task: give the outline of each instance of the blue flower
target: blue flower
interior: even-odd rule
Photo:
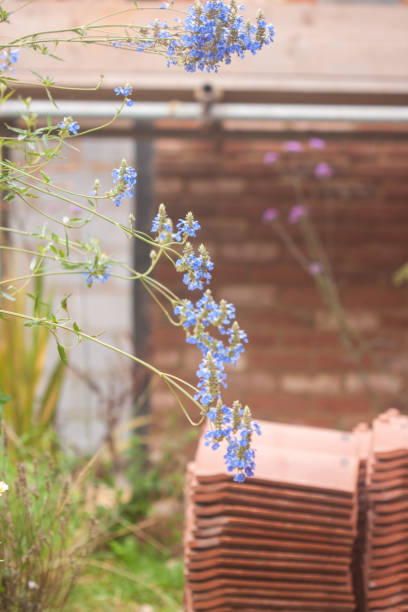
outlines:
[[[17,63],[19,56],[20,50],[18,49],[14,50],[10,50],[9,55],[9,63],[12,64]]]
[[[72,121],[68,126],[68,130],[71,134],[76,135],[78,134],[80,127],[80,126],[76,121]]]
[[[7,49],[2,52],[0,59],[0,70],[5,71],[10,68],[10,72],[14,72],[13,65],[17,63],[19,57],[20,49]]]
[[[190,237],[196,237],[196,232],[200,230],[201,228],[200,224],[194,218],[191,212],[187,213],[187,214],[185,219],[179,219],[177,223],[176,227],[178,231],[174,235],[174,239],[179,242]]]
[[[176,262],[176,267],[177,271],[184,272],[183,279],[184,284],[186,284],[189,290],[203,289],[205,285],[209,284],[211,277],[211,272],[213,269],[213,263],[204,245],[200,245],[197,256],[192,246],[189,242],[186,242],[182,255]]]
[[[96,266],[93,264],[87,270],[82,273],[86,280],[88,287],[92,286],[94,280],[99,280],[103,285],[111,275],[110,268],[108,265]]]
[[[274,30],[272,25],[266,23],[261,14],[258,15],[256,24],[251,24],[245,21],[239,13],[241,9],[234,0],[228,5],[221,0],[209,0],[203,4],[197,3],[191,6],[187,13],[187,17],[183,23],[183,29],[179,37],[167,37],[167,47],[168,65],[181,63],[187,72],[193,72],[197,70],[217,71],[221,63],[229,64],[233,55],[244,58],[246,50],[254,55],[264,46],[273,42]],[[162,22],[157,38],[162,39],[168,25]]]
[[[115,95],[120,96],[120,95],[124,96],[126,106],[130,107],[134,105],[134,101],[130,99],[130,95],[131,96],[133,92],[133,88],[131,86],[127,85],[124,87],[115,87],[114,90]]]
[[[137,173],[133,167],[127,165],[126,160],[122,160],[121,166],[118,169],[113,169],[112,174],[114,186],[111,191],[106,194],[106,197],[112,199],[117,207],[120,206],[124,197],[133,197],[135,192],[135,187],[137,179]]]
[[[152,233],[156,233],[157,235],[155,240],[160,243],[165,243],[170,242],[173,238],[173,226],[172,222],[168,216],[164,205],[161,203],[157,214],[153,220],[151,230]]]
[[[62,131],[67,130],[70,134],[75,135],[77,135],[79,131],[80,127],[80,125],[75,121],[71,119],[73,118],[63,118],[65,119],[57,124],[57,125]]]
[[[248,341],[246,333],[241,329],[235,319],[235,306],[222,298],[218,303],[213,297],[211,292],[208,288],[196,302],[186,299],[176,301],[173,310],[179,325],[186,331],[186,342],[194,345],[202,352],[202,359],[196,372],[198,380],[196,393],[194,397],[200,404],[202,415],[206,416],[210,423],[210,429],[205,434],[205,443],[215,450],[219,448],[221,443],[225,443],[227,451],[224,457],[228,470],[235,473],[234,479],[241,482],[254,474],[255,462],[255,452],[251,446],[253,433],[260,433],[259,426],[252,421],[251,414],[248,407],[243,408],[239,402],[234,402],[231,409],[222,402],[221,391],[227,386],[226,364],[236,364]],[[176,269],[183,274],[183,281],[189,289],[203,288],[209,281],[214,266],[206,249],[202,244],[196,252],[188,240],[195,237],[200,226],[191,213],[187,214],[185,219],[179,219],[176,226],[177,232],[173,234],[173,224],[164,207],[161,203],[157,214],[153,219],[151,231],[156,234],[155,241],[161,244],[163,249],[169,246],[169,253],[179,252],[179,257],[175,262]]]
[[[131,95],[133,90],[133,88],[129,86],[127,86],[123,88],[121,87],[116,87],[114,88],[114,92],[117,96],[120,95],[127,97]]]

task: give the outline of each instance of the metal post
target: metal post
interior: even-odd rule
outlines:
[[[151,225],[154,193],[154,144],[151,138],[143,139],[136,140],[136,169],[138,173],[135,196],[135,229],[149,233]],[[147,301],[147,293],[141,283],[136,281],[133,285],[133,336],[136,355],[143,359],[148,359],[150,325]],[[149,389],[150,375],[136,365],[137,394],[135,405],[135,410],[138,415],[148,416],[150,412]],[[147,270],[150,263],[150,246],[136,238],[133,242],[133,268],[139,271]],[[140,128],[150,128],[149,122],[143,122]],[[147,426],[137,430],[144,435],[147,431]],[[135,126],[136,131],[139,127],[139,121]]]
[[[8,193],[3,190],[0,194],[0,226],[4,227],[8,227],[9,223],[9,204],[3,200]],[[0,278],[4,279],[8,277],[9,257],[6,251],[0,250]],[[0,231],[0,243],[3,245],[11,245],[11,234],[6,231]],[[3,147],[0,153],[2,160],[10,160],[11,156],[11,150],[7,147]]]

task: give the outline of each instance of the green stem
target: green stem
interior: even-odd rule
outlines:
[[[189,393],[169,375],[161,371],[152,365],[130,353],[103,341],[80,330],[76,330],[65,325],[49,321],[36,317],[3,309],[0,309],[0,314],[7,315],[30,321],[37,323],[47,324],[55,328],[70,332],[78,337],[89,340],[99,345],[109,349],[123,356],[128,358],[149,370],[155,374],[167,384],[174,394],[174,388],[178,389],[180,392],[201,410],[202,406],[195,400],[193,396]],[[203,419],[196,423],[190,419],[184,407],[178,397],[178,401],[182,407],[183,411],[192,425],[200,425],[203,421]],[[196,391],[198,390],[193,387]]]
[[[44,271],[40,273],[33,273],[29,275],[25,275],[16,277],[10,279],[0,280],[0,285],[17,282],[23,280],[27,280],[33,278],[37,278],[49,276],[65,275],[72,274],[78,274],[78,270],[74,271],[68,270],[60,271],[50,271]]]

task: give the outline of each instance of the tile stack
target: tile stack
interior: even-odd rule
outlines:
[[[374,421],[367,481],[368,502],[367,547],[365,561],[367,611],[408,610],[408,417],[400,415],[396,409],[390,409]]]
[[[358,487],[360,442],[358,436],[329,430],[260,422],[263,434],[257,441],[257,465],[255,477],[242,484],[234,483],[225,470],[221,453],[210,450],[201,438],[195,461],[189,465],[186,488],[186,528],[185,532],[186,612],[206,611],[221,612],[236,610],[257,611],[262,610],[355,611],[352,567],[358,520]]]
[[[358,507],[357,534],[353,551],[353,556],[352,571],[353,575],[354,591],[356,599],[356,609],[360,612],[364,612],[366,595],[365,590],[365,577],[363,563],[362,561],[366,553],[367,525],[368,500],[367,487],[367,476],[368,464],[372,440],[372,432],[366,423],[360,423],[354,430],[353,434],[356,440],[358,446],[359,468],[357,488],[358,492]]]

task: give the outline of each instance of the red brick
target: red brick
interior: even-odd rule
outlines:
[[[311,354],[306,351],[293,348],[291,350],[284,347],[267,345],[266,347],[257,343],[257,347],[248,347],[248,361],[251,368],[257,371],[268,371],[272,373],[293,372],[302,372],[307,370]]]
[[[311,375],[303,374],[286,374],[281,377],[281,390],[287,393],[302,394],[335,394],[340,392],[340,377],[328,373]]]
[[[197,194],[202,194],[209,195],[212,197],[217,194],[222,194],[226,193],[231,194],[238,194],[244,192],[246,185],[246,180],[241,178],[233,177],[229,178],[219,178],[193,179],[189,181],[188,187],[189,191],[192,195]]]
[[[325,371],[330,373],[335,372],[341,373],[348,372],[354,372],[356,366],[351,356],[349,355],[347,350],[339,346],[337,351],[317,350],[314,352],[313,361],[313,367],[315,372]]]
[[[314,283],[309,273],[304,270],[300,266],[293,262],[290,264],[282,263],[281,258],[280,260],[266,264],[257,264],[252,271],[251,277],[254,282],[261,282],[268,281],[274,284],[283,287],[294,286],[299,287],[300,285],[308,287],[313,287]]]
[[[367,383],[374,392],[383,393],[389,395],[394,395],[399,393],[404,385],[402,379],[399,375],[384,373],[367,374]],[[365,385],[361,377],[356,374],[351,374],[345,377],[345,390],[349,393],[359,393],[365,389]]]
[[[304,329],[300,331],[296,330],[292,331],[291,329],[283,329],[281,335],[281,341],[285,346],[298,347],[320,350],[326,348],[337,348],[341,347],[339,337],[337,332],[320,332],[318,333],[314,330],[308,330]]]
[[[222,216],[218,216],[210,220],[206,223],[206,230],[213,240],[219,240],[222,244],[228,236],[229,240],[235,239],[236,240],[242,239],[245,235],[249,224],[245,218],[230,218]],[[201,239],[204,233],[205,232],[200,232]]]
[[[220,292],[226,300],[233,302],[236,306],[243,306],[250,307],[255,309],[260,306],[265,306],[274,305],[276,293],[275,288],[269,285],[253,285],[249,286],[237,285],[226,285],[220,289]]]
[[[350,332],[364,332],[376,330],[380,327],[380,316],[376,312],[365,310],[353,311],[343,310],[343,315]],[[325,331],[338,330],[341,324],[341,320],[329,311],[324,311],[318,310],[316,313],[316,329]]]
[[[376,288],[369,285],[352,288],[352,290],[345,292],[342,296],[343,303],[346,308],[363,307],[369,305],[371,309],[377,310],[386,309],[401,308],[407,305],[408,297],[406,293],[403,289],[390,286],[386,288]]]
[[[276,242],[253,242],[247,241],[242,244],[237,242],[222,245],[219,250],[219,256],[227,260],[246,262],[257,264],[276,259],[280,249]],[[255,270],[259,266],[255,266]]]
[[[289,309],[320,308],[322,307],[322,298],[318,290],[314,287],[300,288],[284,287],[279,294],[279,304],[281,307],[285,307]]]
[[[406,177],[408,168],[408,163],[392,163],[386,164],[373,161],[372,163],[357,164],[353,167],[353,173],[363,178],[372,178],[377,179],[383,177]]]

